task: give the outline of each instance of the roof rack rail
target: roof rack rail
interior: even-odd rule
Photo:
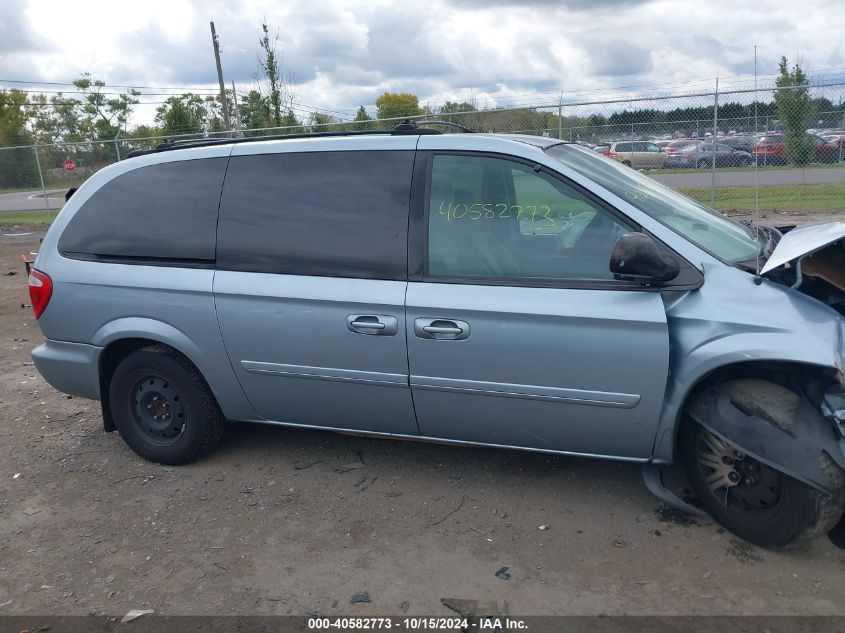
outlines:
[[[436,120],[426,120],[414,121],[410,119],[407,119],[395,127],[394,131],[410,131],[415,130],[419,134],[419,126],[424,125],[440,125],[459,132],[468,133],[472,133],[475,131],[462,125],[448,121]]]
[[[339,137],[369,135],[404,135],[441,134],[441,131],[421,126],[426,125],[440,125],[463,132],[473,132],[468,128],[446,121],[423,121],[415,122],[408,119],[391,129],[362,130],[327,132],[317,132],[233,138],[215,138],[187,139],[163,142],[152,149],[144,150],[138,150],[128,153],[127,158],[173,150],[258,141],[329,137]]]

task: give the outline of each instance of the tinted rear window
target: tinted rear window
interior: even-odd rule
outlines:
[[[217,260],[219,269],[256,272],[391,279],[405,279],[407,272],[407,234],[410,187],[414,156],[412,151],[351,151],[337,152],[287,153],[232,157],[222,197]]]
[[[215,252],[215,234],[220,193],[226,168],[227,157],[163,163],[139,168],[118,176],[104,185],[87,200],[71,220],[59,240],[58,249],[69,257],[133,258],[155,260],[188,260],[213,261]]]

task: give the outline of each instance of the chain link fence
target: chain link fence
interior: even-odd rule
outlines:
[[[515,108],[479,109],[465,103],[427,109],[427,113],[411,119],[448,121],[479,132],[541,135],[581,144],[651,176],[710,206],[736,215],[749,214],[759,208],[761,214],[831,214],[845,212],[845,83],[828,83],[797,88],[728,90],[682,95],[656,95],[631,99],[581,100],[560,98],[557,103]],[[55,211],[62,203],[65,189],[79,185],[94,172],[139,150],[150,149],[166,141],[215,137],[256,137],[318,132],[343,132],[391,129],[406,118],[343,121],[323,115],[295,126],[72,143],[0,148],[0,193],[31,192],[25,209],[12,209],[13,203],[0,199],[0,212],[37,209]]]

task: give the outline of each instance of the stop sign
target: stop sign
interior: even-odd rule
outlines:
[[[76,162],[70,159],[66,159],[63,163],[64,170],[70,172],[75,171],[76,167]]]

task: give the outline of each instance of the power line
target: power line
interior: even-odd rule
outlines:
[[[104,84],[104,87],[115,88],[138,89],[180,90],[199,90],[216,92],[216,90],[207,88],[194,88],[178,86],[146,86],[128,85]],[[9,83],[26,84],[34,86],[44,85],[77,87],[71,82],[54,82],[26,80],[4,79],[0,79],[0,83]]]
[[[130,96],[180,96],[187,93],[176,94],[172,93],[140,93],[132,95],[124,92],[109,92],[87,93],[75,93],[63,91],[39,90],[28,90],[14,89],[25,94],[34,95],[42,94],[47,95],[66,95],[70,97],[75,96],[80,96],[84,94],[96,94],[102,96],[121,96],[125,95]],[[208,92],[190,92],[190,94],[194,94],[198,96],[216,96],[216,91]]]

